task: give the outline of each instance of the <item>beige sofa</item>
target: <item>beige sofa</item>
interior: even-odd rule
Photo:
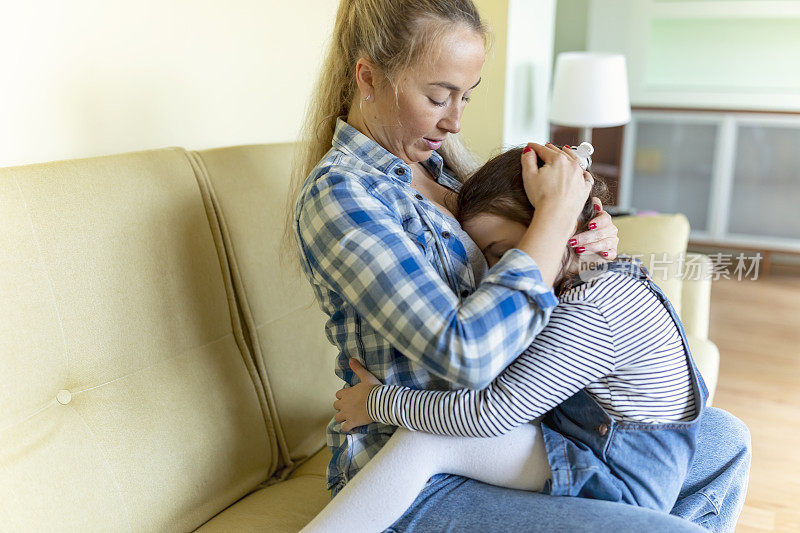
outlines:
[[[176,147],[0,169],[0,291],[3,310],[0,320],[0,406],[0,529],[14,531],[297,531],[329,500],[323,477],[330,454],[324,446],[324,428],[332,413],[333,394],[340,385],[332,370],[335,352],[324,336],[324,318],[305,280],[282,263],[278,248],[291,145],[247,145],[192,152]],[[708,283],[668,279],[663,285],[684,316],[700,367],[713,391],[719,354],[707,339]],[[688,225],[681,215],[618,220],[625,251],[685,251]]]

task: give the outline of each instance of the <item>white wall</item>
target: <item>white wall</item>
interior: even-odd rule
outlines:
[[[294,141],[312,82],[318,70],[324,46],[331,31],[338,1],[330,0],[160,0],[117,1],[99,0],[34,0],[15,2],[3,0],[0,22],[0,167],[170,146],[198,149],[243,144]]]
[[[505,98],[503,132],[503,144],[507,147],[532,142],[543,143],[549,141],[549,106],[556,7],[555,0],[509,0]]]
[[[631,104],[637,106],[729,109],[800,112],[800,0],[676,1],[642,0],[590,0],[586,47],[592,51],[626,54]]]

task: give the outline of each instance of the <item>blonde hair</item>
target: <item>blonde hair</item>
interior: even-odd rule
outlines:
[[[365,57],[372,61],[396,88],[395,81],[404,71],[431,52],[431,44],[458,23],[465,24],[484,39],[484,44],[488,46],[489,34],[472,0],[340,0],[330,45],[305,116],[300,138],[295,149],[295,160],[287,199],[282,258],[297,256],[293,232],[295,206],[304,181],[331,146],[337,117],[347,115],[356,92],[355,67],[359,57]],[[457,179],[463,181],[478,166],[475,158],[454,134],[450,134],[438,151]]]

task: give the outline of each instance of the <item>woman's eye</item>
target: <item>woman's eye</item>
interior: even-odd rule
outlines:
[[[429,100],[435,105],[439,107],[443,107],[446,105],[447,101],[441,101],[441,102],[429,97]]]
[[[465,102],[469,102],[471,97],[467,96],[465,96],[461,99]]]

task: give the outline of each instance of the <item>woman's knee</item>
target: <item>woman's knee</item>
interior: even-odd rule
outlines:
[[[752,441],[750,431],[746,424],[736,416],[724,410],[713,407],[708,407],[706,415],[712,418],[713,422],[712,426],[715,434],[716,439],[724,439],[733,450],[737,458],[749,465],[752,454]]]

